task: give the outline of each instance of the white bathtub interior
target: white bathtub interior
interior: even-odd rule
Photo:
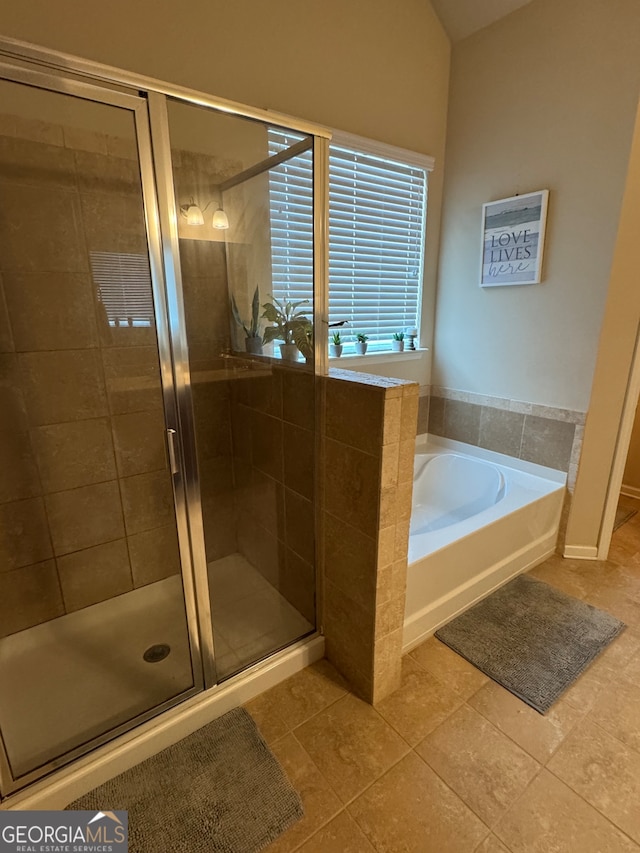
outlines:
[[[419,441],[416,453],[413,508],[409,545],[405,618],[403,645],[405,651],[419,644],[439,627],[513,577],[554,553],[567,476],[562,472],[451,440],[430,438]]]
[[[413,504],[411,522],[411,535],[415,536],[444,528],[473,516],[495,504],[504,496],[506,484],[504,473],[490,462],[474,459],[469,466],[470,459],[458,453],[417,453],[415,459]]]

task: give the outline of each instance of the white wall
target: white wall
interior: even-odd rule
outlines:
[[[640,7],[635,0],[535,0],[530,4],[456,45],[452,57],[446,178],[432,382],[446,387],[583,411],[587,410],[640,85]],[[479,283],[481,205],[488,201],[545,188],[551,190],[543,284],[481,289]]]

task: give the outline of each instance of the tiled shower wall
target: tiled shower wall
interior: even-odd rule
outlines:
[[[270,273],[270,252],[264,253],[264,235],[268,233],[268,182],[237,186],[223,198],[232,226],[223,236],[209,228],[185,228],[181,221],[180,256],[183,274],[186,328],[188,336],[197,451],[207,562],[211,562],[236,552],[245,557],[279,592],[311,622],[315,622],[314,468],[315,450],[315,377],[304,364],[288,365],[269,359],[253,359],[231,354],[229,290],[242,306],[247,292],[252,295],[256,276],[261,282],[262,300],[266,299],[265,279]],[[199,153],[171,150],[178,204],[193,197],[204,203],[223,180],[242,171],[242,162]]]
[[[311,622],[315,623],[315,489],[314,468],[316,435],[315,430],[315,377],[305,365],[282,365],[234,358],[236,377],[231,383],[234,480],[236,487],[238,549],[287,600]]]
[[[230,347],[227,285],[224,243],[211,241],[180,239],[180,248],[185,316],[189,347],[193,408],[198,468],[200,479],[203,523],[207,561],[211,562],[235,552],[237,545],[232,459],[231,404],[231,382],[227,359],[220,357]]]
[[[543,406],[526,402],[486,396],[433,386],[430,396],[420,397],[418,434],[431,434],[456,440],[566,472],[568,476],[568,489],[573,489],[584,431],[585,412]]]
[[[0,412],[0,626],[5,635],[144,585],[178,571],[178,556],[170,478],[165,459],[164,424],[155,331],[152,327],[110,327],[97,296],[89,261],[91,251],[148,256],[134,141],[9,116],[2,117],[0,143],[0,379],[3,402]]]

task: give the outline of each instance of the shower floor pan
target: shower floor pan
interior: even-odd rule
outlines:
[[[23,775],[188,690],[193,685],[181,579],[176,575],[7,637],[0,640],[0,727],[15,778]],[[313,626],[260,575],[241,555],[231,555],[208,565],[215,602],[212,607],[219,680],[313,630]],[[152,664],[144,659],[145,652],[155,645],[168,645],[171,653]]]

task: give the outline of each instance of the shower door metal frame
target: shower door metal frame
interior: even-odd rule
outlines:
[[[156,192],[147,100],[142,97],[50,74],[24,66],[14,65],[0,60],[0,80],[69,96],[130,111],[134,120],[149,263],[150,268],[165,420],[174,498],[174,505],[181,564],[181,576],[185,607],[193,684],[190,688],[119,725],[25,774],[14,778],[1,730],[0,735],[0,796],[4,797],[26,786],[79,757],[199,693],[205,688],[201,637],[197,629],[197,609],[182,460],[178,465],[172,464],[175,457],[171,443],[172,433],[179,429],[175,383],[172,367],[172,350],[169,329],[158,200]]]
[[[156,183],[159,205],[161,239],[167,291],[169,332],[172,344],[177,409],[181,429],[186,503],[191,536],[192,562],[198,604],[197,617],[202,639],[201,653],[205,688],[213,687],[217,682],[213,629],[198,468],[192,399],[190,367],[183,295],[177,220],[177,204],[175,198],[166,97],[155,92],[148,92],[150,127],[156,173]]]
[[[332,139],[332,130],[325,126],[276,111],[261,109],[140,74],[54,50],[40,47],[17,39],[0,36],[0,57],[38,64],[64,73],[87,77],[98,82],[114,84],[134,93],[156,93],[199,106],[210,107],[221,112],[285,128],[311,136]]]

